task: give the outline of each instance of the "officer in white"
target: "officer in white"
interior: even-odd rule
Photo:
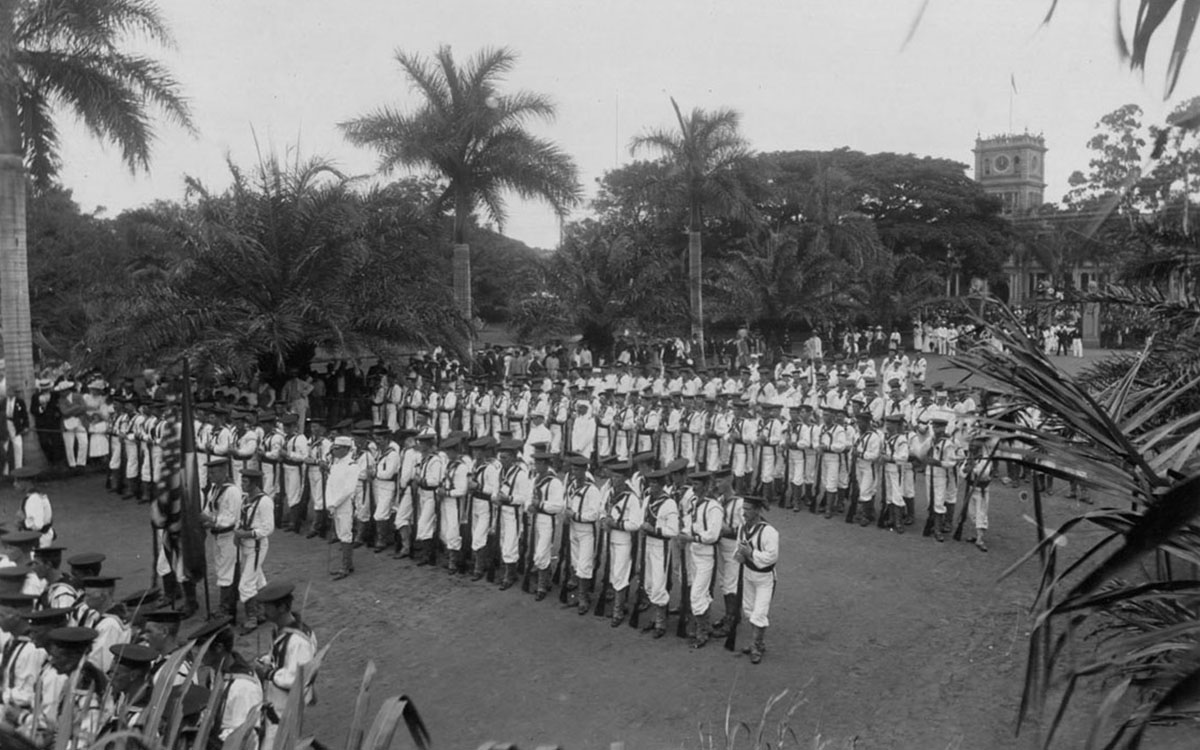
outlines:
[[[334,580],[339,580],[353,573],[353,499],[359,484],[360,466],[353,455],[354,442],[351,437],[343,435],[334,438],[331,444],[327,476],[325,484],[325,505],[332,520],[336,540],[339,545],[340,556],[339,565],[330,572]]]
[[[777,530],[766,522],[763,516],[767,505],[763,497],[747,496],[742,499],[745,523],[739,533],[737,558],[742,567],[742,617],[749,622],[753,630],[753,640],[751,645],[743,649],[743,653],[749,654],[752,665],[760,663],[765,649],[764,640],[769,624],[769,611],[776,580],[775,569],[779,555],[779,538]]]

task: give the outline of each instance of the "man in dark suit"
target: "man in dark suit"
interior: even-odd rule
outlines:
[[[5,458],[3,468],[4,474],[9,474],[12,470],[22,468],[23,464],[23,439],[30,426],[29,414],[20,388],[12,388],[10,392],[4,399],[4,412],[6,416],[5,449]]]

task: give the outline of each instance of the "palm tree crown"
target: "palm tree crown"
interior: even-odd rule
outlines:
[[[505,47],[480,50],[465,66],[458,66],[449,47],[441,46],[432,59],[399,51],[394,56],[425,101],[409,114],[387,106],[340,125],[350,142],[375,149],[381,155],[380,170],[386,173],[399,167],[433,171],[449,183],[434,207],[440,210],[452,202],[454,213],[454,243],[462,244],[470,213],[480,205],[501,228],[507,216],[503,193],[512,191],[524,199],[544,200],[561,218],[579,200],[580,193],[574,161],[554,143],[531,135],[525,128],[531,120],[553,120],[556,106],[545,96],[525,91],[500,95],[497,88],[516,63],[516,55]]]
[[[753,211],[750,185],[744,168],[751,153],[748,143],[739,132],[741,114],[725,107],[710,112],[695,107],[686,119],[672,97],[671,101],[679,126],[678,131],[666,129],[652,129],[632,140],[630,150],[634,154],[643,149],[658,151],[676,171],[674,186],[689,211],[689,231],[700,232],[704,210],[710,209],[740,218],[748,217]]]
[[[18,3],[14,21],[15,59],[19,80],[17,95],[18,113],[24,159],[36,185],[47,188],[60,169],[59,134],[54,121],[54,108],[64,105],[76,114],[95,135],[118,146],[131,170],[148,168],[154,130],[147,110],[154,109],[174,123],[191,128],[189,109],[176,81],[164,65],[150,58],[122,50],[133,37],[140,36],[167,47],[172,44],[171,36],[155,4],[146,0],[40,0]]]

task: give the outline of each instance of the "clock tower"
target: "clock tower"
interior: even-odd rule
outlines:
[[[1044,177],[1044,155],[1047,150],[1043,136],[1026,134],[1006,134],[987,138],[977,138],[975,148],[975,179],[987,193],[999,197],[1002,201],[1004,214],[1015,216],[1028,214],[1042,205],[1045,186]]]

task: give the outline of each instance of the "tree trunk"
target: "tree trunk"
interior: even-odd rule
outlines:
[[[3,329],[6,385],[11,392],[19,389],[28,407],[34,390],[33,350],[28,275],[28,261],[26,241],[26,186],[17,102],[19,88],[14,31],[16,0],[0,0],[0,325]],[[24,441],[25,465],[40,468],[45,464],[35,432],[30,432]]]
[[[454,244],[453,253],[453,281],[454,297],[457,309],[469,325],[473,319],[471,279],[470,248],[467,243]]]
[[[688,231],[689,294],[690,297],[691,331],[692,338],[700,343],[700,351],[704,351],[703,311],[702,302],[702,268],[701,235],[700,231]]]

